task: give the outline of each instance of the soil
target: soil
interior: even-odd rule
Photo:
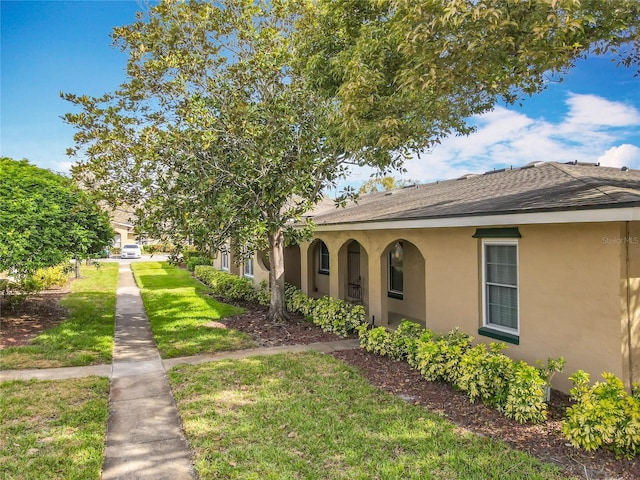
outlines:
[[[561,419],[570,399],[559,391],[553,391],[549,409],[549,420],[541,425],[521,425],[482,404],[471,404],[464,393],[454,390],[447,384],[427,382],[404,362],[399,362],[358,349],[331,353],[337,358],[356,368],[374,385],[412,404],[421,406],[427,410],[445,417],[457,425],[461,431],[469,431],[484,436],[503,440],[516,449],[524,451],[544,461],[556,464],[566,474],[585,479],[618,479],[631,480],[640,478],[640,457],[633,460],[617,459],[609,451],[585,452],[571,447],[561,433]],[[266,308],[250,303],[235,303],[247,310],[244,314],[219,321],[228,327],[246,332],[261,346],[292,345],[339,340],[343,338],[323,331],[295,314],[288,322],[276,325],[266,319]],[[9,311],[3,308],[0,320],[0,349],[7,346],[27,344],[37,333],[62,321],[67,312],[57,302],[65,294],[59,292],[45,294],[30,298],[17,310]]]

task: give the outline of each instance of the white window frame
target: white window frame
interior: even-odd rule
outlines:
[[[330,255],[328,247],[322,240],[320,240],[317,247],[318,251],[318,274],[330,275]],[[326,250],[326,256],[328,264],[326,268],[323,268],[323,245]]]
[[[243,261],[243,275],[244,277],[253,278],[254,276],[253,256],[249,257],[245,257]],[[244,249],[243,253],[247,253],[247,249]]]
[[[492,330],[518,336],[520,335],[520,281],[519,277],[520,271],[519,248],[519,244],[517,240],[482,240],[482,300],[483,322],[483,327]],[[489,322],[488,314],[487,283],[486,247],[491,245],[506,246],[516,246],[516,280],[517,316],[516,321],[517,325],[516,329],[490,323]],[[514,288],[512,285],[502,285],[502,286]]]
[[[229,252],[227,248],[225,247],[221,252],[221,270],[225,271],[229,271]]]

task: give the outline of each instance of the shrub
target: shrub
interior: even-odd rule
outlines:
[[[219,297],[230,300],[243,300],[252,301],[256,299],[256,291],[251,280],[218,270],[210,266],[204,265],[196,265],[194,269],[194,275],[205,284],[211,288],[213,294]]]
[[[208,257],[196,255],[191,255],[185,258],[185,263],[188,270],[192,272],[195,270],[195,267],[201,265],[208,266],[212,265],[212,260]]]
[[[478,400],[502,410],[505,404],[513,369],[513,360],[500,352],[508,347],[503,343],[491,343],[489,347],[484,344],[479,344],[467,350],[463,355],[460,361],[460,374],[456,386],[466,392],[471,402]]]
[[[520,423],[532,422],[533,423],[540,423],[546,420],[547,416],[547,405],[545,398],[544,389],[547,384],[544,377],[539,370],[523,361],[518,361],[513,366],[513,372],[509,380],[508,389],[508,393],[504,407],[503,412],[506,416],[515,420]]]
[[[572,445],[590,451],[603,447],[614,451],[616,455],[632,458],[640,452],[640,403],[635,396],[627,394],[621,380],[611,373],[603,373],[604,382],[597,382],[589,388],[589,374],[579,370],[569,377],[575,386],[570,390],[570,395],[576,403],[567,409],[565,418],[562,424],[562,432]]]
[[[313,301],[313,305],[310,313],[313,323],[321,327],[324,331],[331,332],[344,337],[356,330],[358,326],[365,324],[366,319],[365,314],[364,307],[360,305],[353,305],[343,300],[324,296]]]
[[[460,363],[462,356],[470,347],[472,338],[467,334],[460,332],[456,329],[451,331],[447,334],[430,341],[423,342],[419,342],[417,350],[415,363],[417,368],[424,377],[426,379],[430,381],[446,381],[455,386],[461,374],[460,367]]]
[[[357,328],[360,341],[360,347],[369,352],[375,353],[379,355],[385,356],[390,354],[392,347],[392,333],[385,327],[381,326],[370,329],[368,325],[362,325]]]
[[[303,292],[292,285],[287,285],[285,288],[285,299],[287,310],[293,312],[299,313],[305,317],[309,317],[313,311],[314,301],[312,298],[306,296]]]
[[[256,301],[260,304],[264,306],[270,306],[270,301],[271,293],[269,283],[264,280],[260,282],[258,289],[256,293]]]

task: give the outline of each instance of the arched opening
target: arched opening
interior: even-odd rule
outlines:
[[[426,321],[425,259],[419,249],[409,241],[399,239],[390,243],[383,252],[380,259],[381,275],[382,309],[386,314],[389,327],[396,327],[403,318],[425,325]]]
[[[340,298],[356,304],[361,304],[368,308],[368,290],[367,286],[368,272],[368,256],[366,251],[358,241],[354,240],[350,240],[343,245],[340,250],[339,255],[340,287]]]

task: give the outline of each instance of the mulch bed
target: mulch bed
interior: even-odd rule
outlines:
[[[544,461],[556,464],[567,474],[586,479],[640,479],[640,459],[629,460],[617,459],[609,451],[585,452],[571,447],[560,432],[562,415],[569,402],[568,396],[553,390],[549,411],[549,420],[541,425],[521,425],[482,404],[470,404],[465,394],[455,390],[446,384],[427,382],[404,362],[399,362],[358,349],[334,352],[333,356],[355,367],[374,385],[411,403],[443,416],[465,430],[481,435],[503,440],[515,448],[526,452]],[[247,311],[243,314],[235,317],[220,320],[224,325],[247,333],[261,346],[274,346],[333,341],[343,339],[334,334],[324,332],[295,314],[288,322],[277,325],[266,320],[266,308],[250,303],[237,302]],[[3,310],[0,319],[0,349],[7,346],[27,344],[37,333],[64,320],[66,312],[58,303],[64,292],[45,294],[30,298],[20,309],[13,311]]]

